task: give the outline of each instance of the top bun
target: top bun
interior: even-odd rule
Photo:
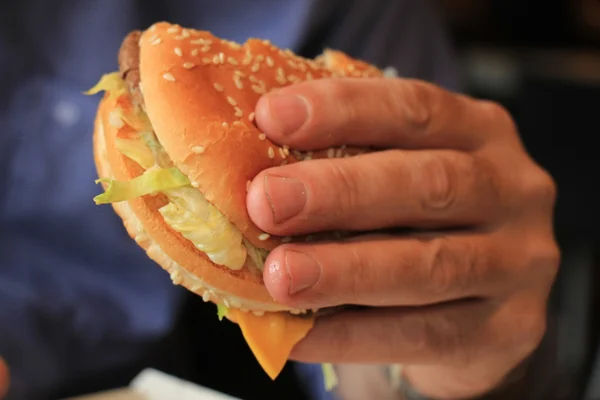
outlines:
[[[242,233],[247,240],[257,247],[271,250],[280,243],[280,238],[271,237],[260,230],[250,219],[246,209],[246,195],[248,183],[262,170],[302,160],[301,154],[275,144],[259,131],[254,121],[254,109],[261,95],[278,88],[313,79],[349,77],[381,77],[383,73],[371,65],[355,60],[340,52],[327,51],[315,60],[304,59],[287,50],[281,50],[266,41],[251,38],[243,45],[220,39],[205,31],[198,31],[166,23],[157,23],[143,33],[140,38],[140,89],[143,94],[145,108],[157,137],[174,163],[218,210],[226,216]],[[346,149],[333,152],[325,150],[312,156],[346,156]]]

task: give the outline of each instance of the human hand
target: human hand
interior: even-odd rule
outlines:
[[[9,375],[8,368],[6,364],[2,358],[0,358],[0,399],[4,398],[8,390],[9,384]]]
[[[450,93],[424,82],[400,79],[339,80],[309,81],[264,95],[256,107],[257,126],[273,141],[299,150],[322,149],[343,145],[382,149],[355,157],[312,160],[269,169],[256,176],[249,189],[247,203],[250,218],[265,232],[284,236],[336,230],[368,231],[393,227],[413,227],[412,233],[401,235],[370,235],[334,243],[289,243],[276,248],[265,261],[264,281],[273,298],[293,307],[318,308],[349,304],[377,307],[360,310],[346,310],[318,319],[314,328],[292,353],[294,359],[311,362],[403,363],[406,379],[424,395],[444,399],[469,397],[489,391],[537,347],[545,331],[547,299],[558,268],[559,252],[553,234],[554,182],[526,153],[510,115],[497,104]]]

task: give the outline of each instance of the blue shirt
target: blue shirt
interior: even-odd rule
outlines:
[[[95,371],[124,363],[138,355],[139,345],[164,336],[172,327],[175,312],[180,305],[182,293],[127,235],[120,220],[109,207],[96,207],[91,199],[101,190],[94,182],[96,175],[92,154],[92,127],[98,98],[82,96],[82,92],[93,85],[102,74],[117,69],[117,51],[124,36],[133,29],[143,29],[161,19],[211,31],[218,36],[241,42],[251,36],[269,39],[277,46],[299,50],[319,24],[310,16],[318,0],[278,0],[228,1],[196,0],[139,2],[118,0],[52,1],[23,0],[19,2],[3,2],[0,9],[0,230],[0,353],[7,361],[13,374],[9,399],[34,399],[70,376],[73,371]],[[386,17],[373,26],[373,47],[357,40],[352,23],[344,25],[342,21],[357,21],[368,27],[367,13],[356,12],[353,5],[338,14],[339,30],[330,25],[328,44],[376,62],[395,65],[406,75],[424,75],[452,87],[450,68],[433,68],[434,59],[423,54],[423,49],[449,60],[446,48],[436,39],[443,34],[436,28],[423,37],[413,33],[423,29],[423,20],[417,17],[403,22],[409,32],[397,32],[395,39],[381,29],[383,25],[398,26],[400,21]],[[401,4],[413,16],[426,13],[417,1],[382,1],[394,10]],[[321,391],[320,370],[313,367],[315,390]],[[319,4],[325,14],[334,1]],[[380,40],[375,37],[387,37],[398,42]],[[367,1],[362,6],[372,9]]]

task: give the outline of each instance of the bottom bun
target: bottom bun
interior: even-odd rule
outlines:
[[[268,293],[261,277],[251,273],[246,267],[241,271],[232,271],[212,263],[208,257],[166,224],[158,209],[165,204],[165,196],[145,196],[136,199],[112,204],[115,211],[121,218],[128,233],[147,254],[153,260],[170,274],[172,281],[201,296],[204,300],[260,315],[267,311],[288,311],[294,314],[305,314],[307,310],[290,308],[275,302]],[[100,102],[95,122],[93,143],[96,166],[100,177],[121,180],[129,180],[143,173],[141,167],[117,151],[115,140],[119,129],[110,124],[110,113],[117,101],[106,96]]]

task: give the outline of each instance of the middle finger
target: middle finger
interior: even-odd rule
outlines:
[[[389,150],[349,158],[312,160],[274,168],[261,172],[250,185],[247,200],[248,212],[253,221],[264,231],[278,235],[297,235],[330,230],[370,230],[391,227],[434,228],[481,225],[498,217],[498,187],[492,170],[476,157],[465,153],[448,150],[420,151]]]

